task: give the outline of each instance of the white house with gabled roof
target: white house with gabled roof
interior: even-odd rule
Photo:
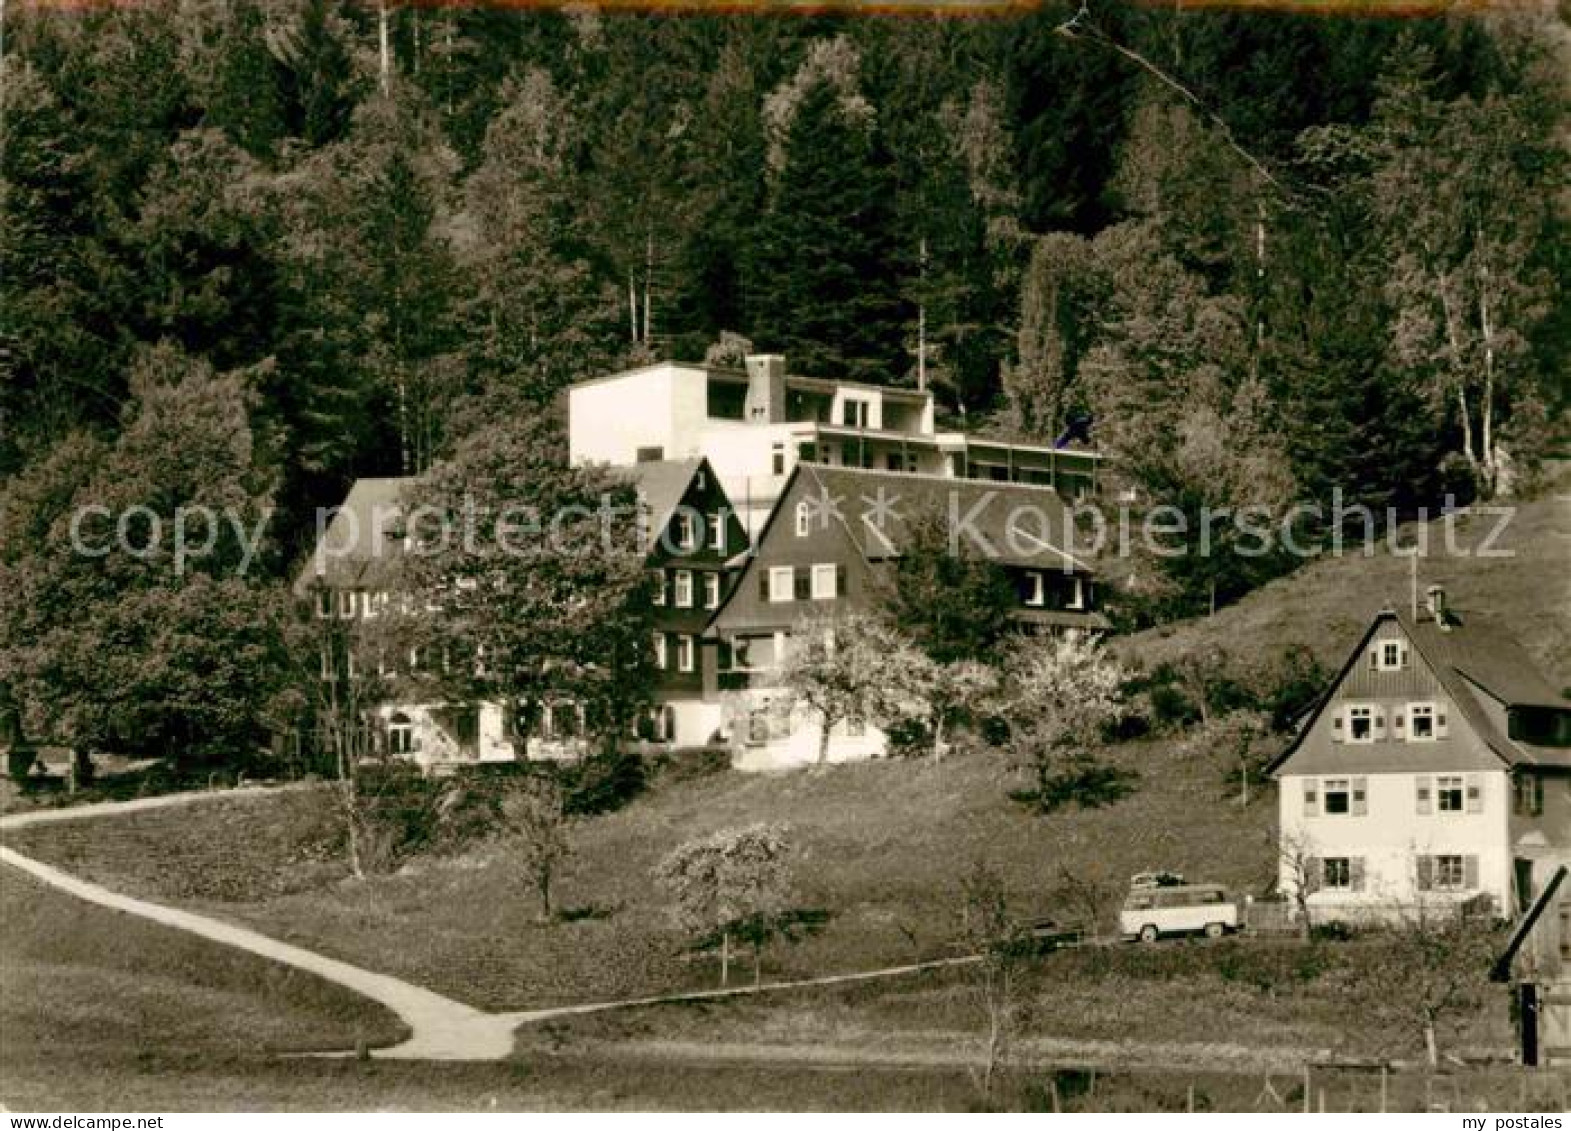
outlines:
[[[1481,617],[1459,616],[1445,607],[1443,592],[1434,587],[1426,610],[1416,618],[1391,610],[1379,612],[1294,741],[1268,769],[1280,786],[1280,889],[1292,900],[1305,885],[1310,915],[1317,919],[1392,919],[1424,907],[1451,907],[1485,896],[1496,914],[1510,918],[1528,905],[1559,865],[1571,859],[1571,703],[1558,693],[1511,636]]]

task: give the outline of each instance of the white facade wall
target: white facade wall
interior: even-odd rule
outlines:
[[[671,739],[671,745],[678,747],[692,747],[707,746],[723,725],[723,714],[720,702],[692,699],[688,700],[666,700],[661,705],[670,707],[674,723],[674,734]]]
[[[401,714],[409,720],[413,731],[413,748],[407,756],[424,770],[470,764],[514,761],[515,744],[506,737],[503,711],[499,704],[484,702],[477,709],[477,744],[473,754],[463,751],[452,734],[434,715],[442,709],[437,703],[388,702],[379,706],[374,714],[386,729],[394,716]]]
[[[723,693],[720,704],[724,726],[734,752],[733,767],[744,772],[766,772],[790,770],[817,764],[822,728],[812,713],[802,709],[785,711],[786,694],[778,689],[753,688],[745,691]],[[887,736],[871,723],[858,728],[842,723],[831,729],[826,761],[835,764],[881,757],[887,753]],[[749,738],[749,718],[758,710],[766,711],[773,721],[768,739],[760,743]]]
[[[763,425],[734,421],[708,420],[695,435],[698,452],[706,457],[751,537],[756,536],[797,461],[797,445],[804,426],[784,424]],[[775,445],[781,445],[784,458],[782,474],[775,474],[773,460]]]
[[[680,459],[691,453],[675,450],[687,422],[683,419],[691,410],[691,396],[683,378],[694,372],[667,364],[636,370],[610,378],[573,387],[569,394],[569,426],[570,460],[573,464],[598,463],[629,465],[636,463],[638,448],[659,447],[666,459]]]
[[[1294,856],[1362,858],[1363,862],[1363,891],[1321,890],[1311,892],[1308,902],[1314,917],[1345,919],[1396,918],[1422,901],[1431,907],[1461,901],[1485,892],[1493,898],[1498,914],[1511,913],[1512,863],[1509,833],[1511,797],[1509,776],[1503,771],[1460,774],[1480,786],[1481,812],[1440,812],[1432,795],[1428,814],[1417,811],[1418,774],[1386,773],[1359,775],[1366,783],[1366,814],[1306,815],[1305,783],[1313,783],[1323,804],[1325,778],[1318,775],[1284,775],[1280,780],[1279,796],[1282,855],[1278,885],[1291,902],[1296,898],[1298,870]],[[1475,889],[1457,892],[1418,891],[1416,858],[1420,856],[1454,855],[1478,857],[1478,885]]]

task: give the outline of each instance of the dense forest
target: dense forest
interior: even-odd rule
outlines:
[[[490,420],[557,414],[565,384],[646,359],[734,355],[740,340],[787,354],[795,371],[889,383],[929,382],[945,414],[965,426],[1049,441],[1071,415],[1089,414],[1095,441],[1145,496],[1191,507],[1341,498],[1407,514],[1443,499],[1523,491],[1559,438],[1566,411],[1566,27],[1552,8],[1446,18],[1373,19],[1048,3],[1029,13],[985,19],[711,16],[350,4],[327,0],[185,0],[79,11],[14,5],[4,14],[0,248],[0,530],[0,677],[80,684],[99,652],[28,648],[112,596],[128,640],[155,630],[161,590],[55,560],[61,516],[70,500],[203,501],[276,516],[257,564],[239,579],[219,552],[166,632],[195,634],[208,616],[258,637],[244,663],[268,663],[269,594],[311,540],[313,507],[335,503],[355,476],[422,472]],[[1173,566],[1160,616],[1238,596],[1280,562]]]

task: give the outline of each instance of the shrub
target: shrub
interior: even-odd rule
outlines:
[[[1199,721],[1200,713],[1196,706],[1181,689],[1171,682],[1154,683],[1147,692],[1153,720],[1158,726],[1170,729],[1186,729]]]
[[[1274,665],[1265,673],[1255,697],[1257,708],[1270,716],[1272,728],[1280,733],[1291,730],[1295,722],[1314,702],[1323,691],[1330,675],[1307,648],[1298,645],[1285,650]]]
[[[599,752],[564,766],[560,772],[565,794],[565,812],[569,815],[593,815],[615,811],[628,803],[645,789],[649,778],[643,759],[636,751],[623,749],[612,752]]]
[[[684,748],[658,752],[653,759],[651,777],[656,776],[678,782],[695,780],[726,772],[732,767],[733,753],[729,746],[717,744],[708,746]]]

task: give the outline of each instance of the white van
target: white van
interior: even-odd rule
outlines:
[[[1214,938],[1239,929],[1241,921],[1238,905],[1230,899],[1222,886],[1209,884],[1182,884],[1167,886],[1133,885],[1120,913],[1120,930],[1124,938],[1152,942],[1164,935],[1199,934]]]

